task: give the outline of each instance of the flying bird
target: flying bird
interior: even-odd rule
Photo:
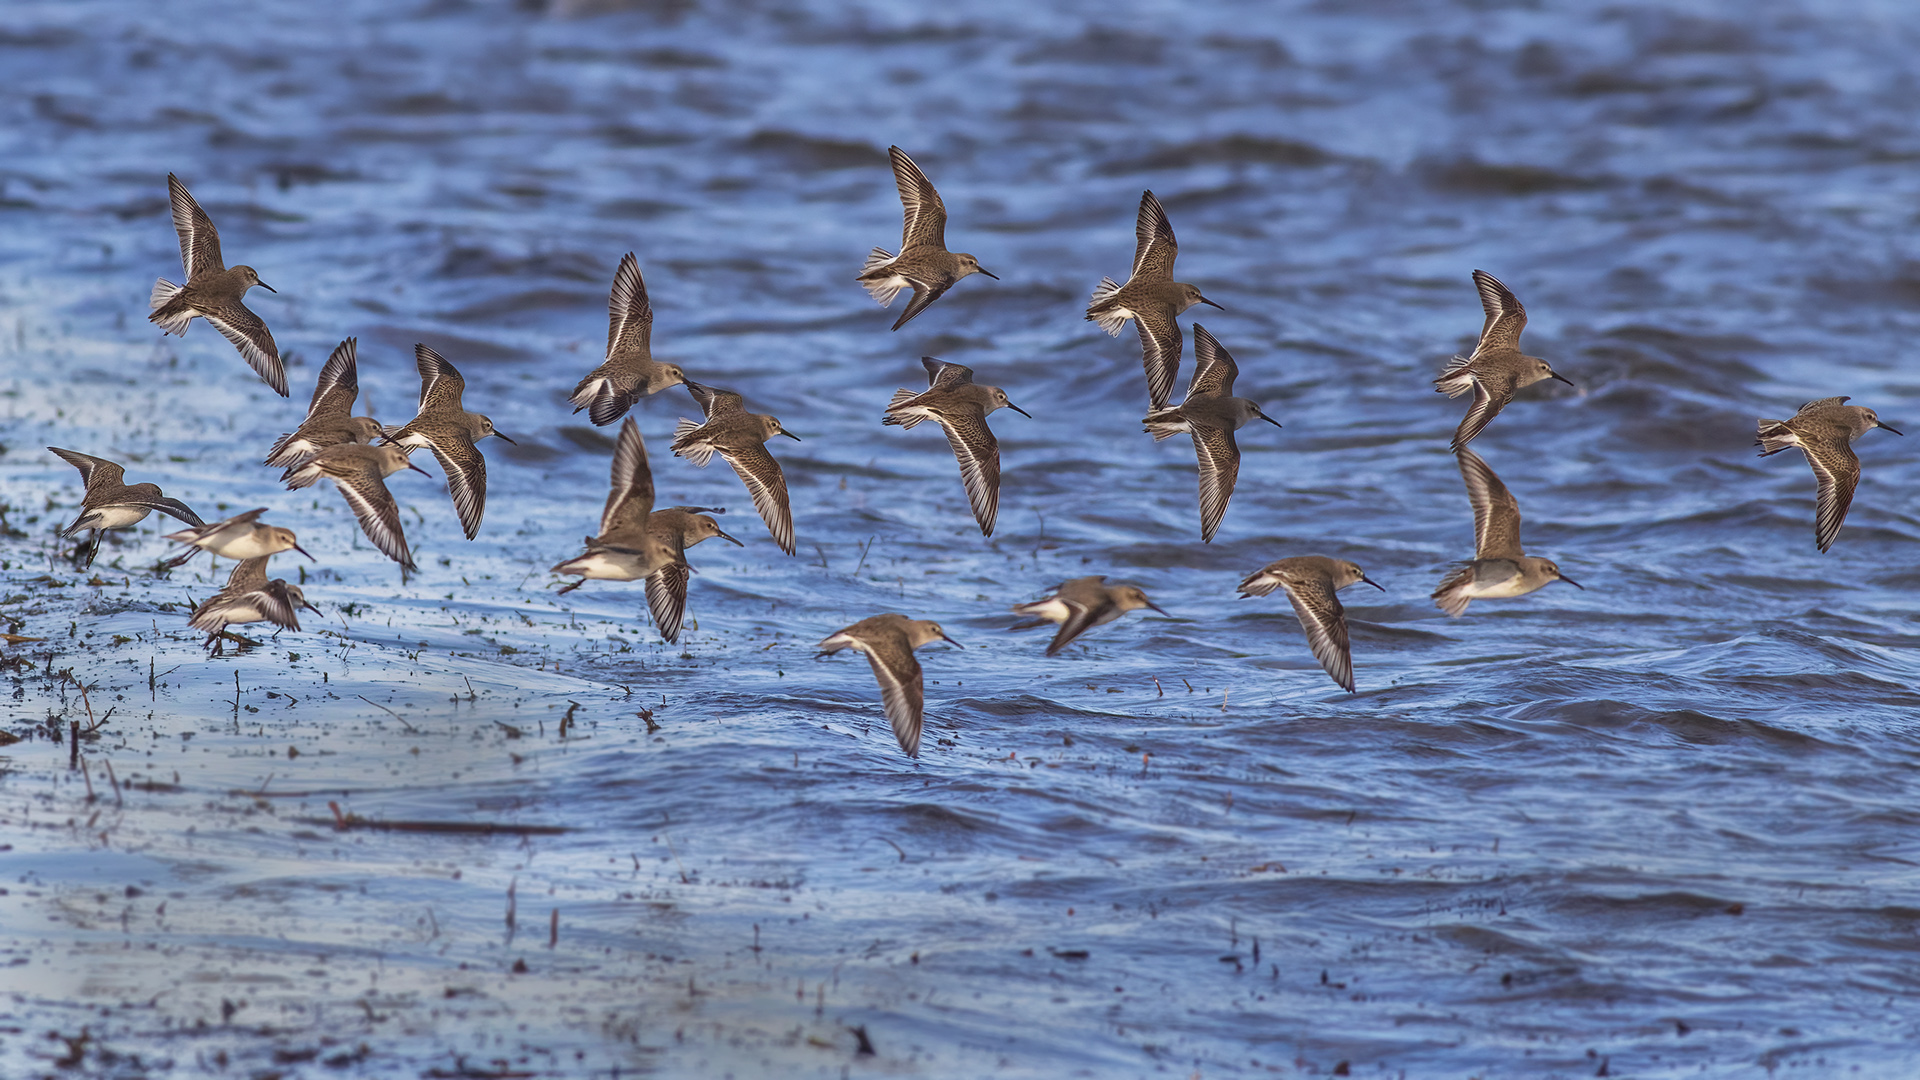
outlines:
[[[306,601],[302,589],[281,579],[267,580],[265,569],[270,556],[264,555],[243,560],[235,566],[225,587],[197,607],[190,618],[189,627],[209,633],[206,644],[212,647],[211,656],[221,655],[224,648],[223,636],[227,626],[264,621],[298,632],[297,609],[303,608],[319,613],[319,609]]]
[[[912,620],[898,613],[885,613],[865,619],[834,633],[819,643],[819,660],[849,647],[866,655],[882,692],[883,707],[901,748],[910,756],[917,758],[925,710],[922,668],[913,654],[914,650],[940,639],[961,648],[960,644],[946,635],[938,623],[926,620]]]
[[[789,555],[795,554],[795,535],[786,482],[779,464],[763,444],[776,433],[800,441],[799,437],[784,430],[778,419],[770,415],[747,413],[740,394],[689,382],[686,387],[703,408],[706,419],[702,424],[681,417],[669,449],[699,467],[706,467],[715,453],[719,454],[740,477],[776,544]]]
[[[1199,502],[1203,541],[1210,543],[1222,520],[1237,481],[1240,457],[1234,432],[1255,417],[1280,427],[1279,422],[1262,412],[1259,405],[1249,399],[1232,396],[1238,369],[1232,357],[1200,323],[1193,327],[1196,365],[1185,400],[1180,406],[1151,413],[1142,422],[1157,442],[1182,432],[1190,433],[1198,461]]]
[[[1879,421],[1876,413],[1869,408],[1845,405],[1850,397],[1840,396],[1811,401],[1802,406],[1794,416],[1785,421],[1759,419],[1757,445],[1762,447],[1760,456],[1769,456],[1791,447],[1801,448],[1818,481],[1817,510],[1815,524],[1816,545],[1823,554],[1830,549],[1847,515],[1861,472],[1861,465],[1849,443],[1877,426],[1898,435],[1904,434]]]
[[[1141,589],[1132,585],[1105,586],[1105,576],[1088,576],[1067,581],[1056,587],[1052,595],[1037,601],[1015,605],[1011,610],[1017,614],[1031,616],[1033,620],[1007,628],[1014,631],[1032,629],[1052,623],[1059,624],[1059,629],[1046,651],[1048,657],[1054,656],[1088,629],[1113,621],[1129,611],[1149,608],[1163,615],[1169,614],[1149,600]]]
[[[568,399],[576,413],[587,408],[591,422],[599,427],[614,423],[640,399],[686,381],[680,366],[654,360],[649,346],[654,313],[634,254],[629,251],[620,260],[610,293],[608,342],[604,361],[579,382]]]
[[[991,537],[997,515],[1000,483],[999,444],[985,421],[988,414],[999,408],[1009,408],[1031,418],[1031,414],[1011,403],[1003,389],[974,383],[971,367],[943,362],[931,357],[921,357],[930,381],[927,391],[897,390],[883,416],[883,424],[900,426],[909,430],[923,420],[931,420],[943,427],[959,466],[972,509],[983,534]]]
[[[228,339],[260,377],[282,397],[289,395],[284,366],[273,339],[263,320],[242,303],[246,292],[255,286],[278,292],[261,281],[252,266],[225,267],[218,235],[212,221],[174,174],[167,174],[173,220],[177,233],[187,282],[179,286],[164,278],[156,279],[150,298],[150,320],[172,335],[184,336],[191,319],[201,317]]]
[[[298,544],[296,535],[292,529],[261,524],[256,520],[268,510],[262,507],[213,523],[168,534],[164,538],[188,545],[183,553],[162,562],[168,570],[182,565],[204,550],[218,557],[240,560],[262,557],[290,550],[296,551],[312,560],[313,556]]]
[[[1457,452],[1474,439],[1513,398],[1517,390],[1549,378],[1573,385],[1571,381],[1553,371],[1547,361],[1521,353],[1518,341],[1528,319],[1524,307],[1504,284],[1482,270],[1471,271],[1486,315],[1479,339],[1470,356],[1454,358],[1434,381],[1437,390],[1455,398],[1471,390],[1475,398],[1451,440],[1450,449]]]
[[[153,483],[124,484],[124,467],[104,459],[56,447],[46,448],[78,469],[84,485],[81,514],[61,531],[63,536],[71,536],[83,530],[90,530],[88,539],[76,548],[73,557],[80,569],[85,570],[92,565],[105,530],[130,528],[146,518],[150,512],[159,511],[197,528],[206,524],[181,501],[163,495],[159,487]]]
[[[1463,614],[1473,599],[1509,598],[1527,594],[1557,580],[1582,588],[1578,583],[1564,576],[1552,560],[1524,555],[1520,539],[1521,516],[1515,499],[1484,461],[1470,449],[1463,448],[1455,453],[1475,515],[1476,556],[1447,573],[1430,598],[1452,618]]]
[[[858,279],[881,306],[888,307],[902,289],[911,288],[914,295],[892,327],[896,332],[961,279],[977,272],[998,280],[997,276],[981,267],[972,254],[948,252],[945,240],[946,209],[937,191],[917,165],[897,146],[890,146],[889,154],[903,207],[903,238],[898,256],[877,247],[872,250]]]
[[[430,447],[446,474],[448,489],[468,540],[476,537],[484,512],[487,486],[485,459],[474,444],[491,435],[513,444],[514,440],[497,431],[487,416],[466,411],[461,404],[465,381],[454,366],[425,344],[415,344],[417,366],[422,382],[417,415],[409,422],[386,433],[385,442],[407,448]]]
[[[350,337],[340,342],[320,371],[306,416],[294,432],[283,435],[273,444],[262,464],[283,469],[292,466],[302,458],[330,446],[348,443],[370,444],[383,434],[383,427],[371,416],[354,416],[351,412],[358,394],[356,353],[357,339]]]
[[[1279,587],[1285,589],[1316,658],[1336,684],[1350,692],[1355,692],[1349,633],[1343,607],[1336,595],[1339,590],[1361,581],[1386,591],[1353,562],[1320,556],[1296,556],[1278,560],[1247,577],[1239,586],[1242,598],[1266,596]]]
[[[1173,281],[1173,268],[1178,249],[1173,229],[1160,202],[1150,190],[1143,192],[1136,223],[1137,248],[1131,275],[1124,285],[1105,277],[1092,293],[1085,317],[1116,337],[1127,320],[1134,319],[1141,341],[1152,410],[1165,409],[1177,376],[1184,341],[1175,317],[1197,303],[1221,307],[1203,295],[1198,286]]]
[[[404,574],[417,569],[405,538],[396,501],[387,487],[384,479],[403,468],[430,475],[410,462],[406,448],[390,444],[372,446],[345,442],[321,450],[288,469],[281,478],[290,491],[309,487],[322,478],[330,479],[354,513],[362,531],[378,550],[400,565]]]

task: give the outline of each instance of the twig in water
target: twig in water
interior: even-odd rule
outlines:
[[[550,919],[550,934],[548,946],[549,949],[555,949],[557,945],[559,918],[559,913],[557,907],[551,910]]]
[[[103,763],[108,773],[115,794],[117,806],[125,806],[120,787],[117,782],[117,778],[109,760],[103,758]]]
[[[385,706],[366,698],[362,695],[355,694],[360,699],[386,712],[400,722],[410,732],[417,732],[417,730],[395,711]]]
[[[83,758],[80,763],[87,790],[87,796],[86,800],[90,805],[97,800],[90,779],[90,774],[86,763]]]
[[[1159,698],[1165,696],[1164,689],[1157,678],[1157,676],[1150,676],[1155,683]]]
[[[894,848],[899,855],[899,859],[903,864],[907,859],[907,854],[898,844],[891,840],[883,836],[879,837],[871,837],[885,843]]]
[[[858,576],[865,563],[873,545],[877,539],[877,536],[870,536],[866,542],[860,545],[861,555],[859,561],[853,574],[854,578]]]
[[[679,870],[680,878],[683,884],[690,884],[690,881],[682,863],[672,843],[670,836],[663,831],[663,835],[669,848],[670,853],[673,857]]]
[[[510,944],[516,928],[516,913],[517,901],[516,897],[517,885],[517,876],[511,879],[507,893],[507,907],[505,917],[508,941]]]
[[[829,569],[829,563],[824,549],[816,542],[814,546],[818,555],[820,560],[820,564],[823,569]]]

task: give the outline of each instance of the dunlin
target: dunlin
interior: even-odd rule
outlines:
[[[190,560],[204,549],[216,556],[236,560],[259,558],[290,550],[296,551],[312,560],[313,556],[298,544],[296,534],[290,529],[260,524],[256,520],[268,510],[262,507],[213,523],[168,534],[165,538],[188,545],[184,552],[161,563],[168,568],[176,568]]]
[[[169,173],[168,180],[173,220],[177,230],[186,282],[179,286],[164,278],[157,279],[151,294],[149,319],[168,333],[183,336],[194,316],[204,319],[231,342],[262,379],[283,397],[289,394],[284,367],[266,323],[243,304],[244,295],[253,285],[276,291],[261,281],[253,268],[242,264],[228,269],[223,262],[218,234],[212,222],[177,177]]]
[[[947,635],[936,621],[912,620],[898,613],[886,613],[864,619],[835,633],[820,642],[820,659],[849,647],[866,655],[882,692],[883,707],[903,751],[917,758],[923,722],[924,696],[922,669],[913,654],[916,649],[940,639],[961,647]]]
[[[263,555],[246,559],[235,566],[225,587],[197,607],[189,621],[190,628],[210,633],[205,645],[213,646],[211,655],[221,655],[224,647],[223,636],[227,626],[263,621],[298,632],[297,609],[302,608],[319,613],[318,609],[306,601],[300,587],[279,579],[267,580],[266,567],[270,556]]]
[[[1474,599],[1509,598],[1527,594],[1557,580],[1583,588],[1563,574],[1552,560],[1524,555],[1520,538],[1521,517],[1516,500],[1484,461],[1470,449],[1462,448],[1455,453],[1475,515],[1476,558],[1455,568],[1444,577],[1430,598],[1450,616],[1459,617]]]
[[[579,382],[569,399],[576,413],[587,408],[591,422],[601,427],[619,420],[637,400],[686,381],[680,366],[656,361],[651,356],[650,341],[653,313],[635,255],[631,251],[621,258],[610,293],[608,342],[604,361]]]
[[[1850,397],[1840,396],[1807,402],[1787,421],[1760,419],[1756,444],[1762,447],[1760,456],[1768,456],[1791,447],[1801,448],[1818,481],[1818,490],[1815,534],[1817,546],[1824,554],[1833,544],[1848,512],[1861,472],[1860,463],[1849,443],[1876,426],[1900,435],[1904,434],[1879,421],[1873,409],[1845,404]]]
[[[779,420],[771,415],[747,413],[740,394],[689,382],[686,388],[702,406],[707,421],[698,424],[686,418],[679,419],[670,451],[704,468],[718,452],[740,477],[777,545],[789,555],[795,554],[795,536],[786,482],[781,468],[763,444],[775,434],[801,440],[782,428]]]
[[[1240,459],[1234,432],[1255,417],[1280,427],[1280,423],[1263,413],[1256,402],[1232,395],[1238,369],[1232,357],[1200,323],[1193,326],[1196,365],[1185,400],[1180,406],[1151,413],[1144,420],[1145,430],[1158,441],[1182,432],[1190,433],[1197,456],[1199,496],[1203,542],[1210,542],[1218,528],[1236,485]]]
[[[552,573],[579,575],[581,580],[563,588],[560,593],[570,592],[590,579],[630,581],[645,577],[681,557],[670,545],[651,535],[647,527],[655,498],[655,488],[640,429],[630,416],[622,424],[612,461],[609,494],[604,506],[598,535],[586,538],[586,552],[551,568]]]
[[[1134,319],[1143,347],[1143,361],[1153,411],[1165,408],[1178,373],[1184,339],[1175,317],[1196,303],[1221,306],[1205,297],[1197,286],[1172,280],[1177,248],[1175,236],[1163,207],[1150,190],[1143,193],[1136,223],[1137,248],[1131,275],[1124,285],[1105,277],[1092,294],[1085,317],[1116,337],[1127,320]]]
[[[1009,408],[1031,418],[1031,414],[1012,404],[1001,388],[973,383],[971,367],[939,361],[932,357],[921,357],[930,381],[927,391],[897,390],[883,417],[883,423],[910,429],[923,420],[931,419],[943,427],[959,465],[970,503],[983,535],[991,536],[997,515],[1000,481],[999,446],[985,419],[995,409]]]
[[[282,479],[290,490],[309,487],[321,478],[330,478],[353,512],[362,530],[376,548],[401,565],[403,572],[417,570],[405,539],[396,502],[385,484],[385,477],[406,468],[431,476],[408,460],[407,451],[398,445],[369,446],[350,443],[327,447],[287,470]]]
[[[1355,692],[1349,633],[1343,606],[1336,595],[1339,590],[1361,581],[1386,591],[1355,563],[1321,556],[1295,556],[1276,561],[1247,577],[1239,586],[1242,598],[1266,596],[1277,588],[1285,588],[1315,657],[1338,685],[1350,692]]]
[[[489,417],[463,410],[464,380],[454,366],[425,344],[415,344],[416,360],[422,383],[417,416],[385,435],[388,443],[408,448],[429,447],[443,467],[452,500],[469,541],[477,534],[484,512],[486,493],[486,462],[474,443],[491,435],[510,443],[515,441],[496,431]]]
[[[1449,448],[1456,451],[1466,446],[1513,398],[1516,390],[1550,378],[1572,385],[1571,381],[1554,372],[1546,360],[1522,354],[1518,342],[1528,319],[1524,308],[1507,287],[1489,274],[1477,269],[1471,272],[1485,312],[1485,321],[1477,345],[1468,357],[1455,357],[1434,381],[1437,390],[1455,398],[1472,389],[1474,401],[1458,427]]]
[[[319,373],[307,415],[294,432],[283,435],[273,444],[263,464],[275,468],[288,468],[304,457],[330,446],[346,443],[369,444],[382,435],[382,426],[370,416],[355,416],[351,413],[358,394],[356,357],[357,339],[350,337],[339,343]]]
[[[98,550],[103,530],[128,528],[145,519],[151,511],[160,511],[196,528],[205,524],[189,507],[177,500],[164,496],[157,485],[150,483],[125,485],[123,466],[107,460],[56,447],[47,447],[50,451],[78,469],[83,479],[84,489],[81,514],[61,532],[63,536],[71,536],[83,530],[91,530],[89,537],[74,551],[74,559],[83,571],[90,567]]]
[[[1130,611],[1149,608],[1164,615],[1169,614],[1149,600],[1140,588],[1130,585],[1105,586],[1105,576],[1089,576],[1066,581],[1055,588],[1053,595],[1038,601],[1014,605],[1013,613],[1035,617],[1031,621],[1011,626],[1008,630],[1026,630],[1052,623],[1059,624],[1059,629],[1046,651],[1046,656],[1054,656],[1085,631],[1116,619]]]
[[[688,593],[688,583],[692,569],[685,559],[685,550],[707,539],[722,538],[740,547],[745,545],[721,529],[709,513],[720,512],[717,508],[674,507],[652,512],[648,520],[648,533],[674,550],[678,558],[648,575],[645,586],[648,604],[658,630],[665,642],[676,642],[683,625]]]
[[[944,236],[947,212],[934,186],[899,146],[891,146],[889,153],[904,211],[903,238],[898,256],[874,247],[858,279],[881,306],[889,306],[900,290],[910,287],[915,294],[891,329],[897,331],[963,277],[979,272],[998,281],[998,277],[980,266],[972,254],[948,252]]]

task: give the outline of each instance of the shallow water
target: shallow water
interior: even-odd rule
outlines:
[[[1901,4],[1498,5],[974,5],[924,17],[882,7],[576,2],[526,6],[13,5],[0,15],[8,108],[0,197],[5,623],[43,641],[7,647],[12,744],[0,751],[0,1072],[124,1075],[1304,1075],[1509,1076],[1910,1075],[1916,1067],[1916,811],[1915,444],[1878,431],[1859,442],[1866,478],[1833,553],[1812,546],[1812,476],[1797,456],[1752,457],[1753,420],[1840,393],[1913,430],[1920,138],[1911,115],[1920,15]],[[663,504],[721,505],[747,548],[701,545],[682,645],[656,640],[639,589],[598,582],[560,598],[548,572],[596,522],[612,443],[563,404],[599,352],[612,267],[631,248],[648,278],[658,354],[778,415],[806,441],[774,447],[792,485],[801,556],[776,551],[731,473],[667,456],[679,390],[638,407]],[[424,572],[403,586],[331,492],[287,494],[254,462],[298,417],[322,359],[357,334],[364,401],[393,423],[413,401],[412,342],[433,344],[516,447],[493,442],[486,527],[467,543],[436,481],[394,478]],[[152,524],[105,550],[90,579],[55,556],[80,486],[46,444],[112,456],[207,514],[266,504],[320,557],[305,586],[327,615],[235,657],[203,661],[183,606],[218,586],[203,562],[159,580]],[[1241,388],[1287,426],[1244,430],[1241,484],[1216,543],[1199,544],[1191,449],[1143,437],[1138,347],[1079,318],[1093,283],[1126,270],[1143,187],[1163,197],[1182,242],[1180,272],[1228,309],[1202,318],[1241,362]],[[1475,444],[1521,500],[1528,544],[1582,582],[1445,618],[1426,595],[1472,541],[1471,516],[1445,443],[1464,406],[1431,393],[1429,379],[1480,327],[1471,268],[1499,274],[1529,307],[1528,347],[1577,382],[1527,390]],[[282,291],[250,297],[290,357],[295,401],[274,397],[208,327],[165,340],[142,318],[152,278],[179,270],[163,197],[176,170],[219,223],[227,253]],[[1037,418],[996,413],[1005,471],[998,535],[979,537],[943,438],[877,423],[924,353],[970,365]],[[867,248],[899,237],[887,143],[912,151],[952,211],[949,239],[1003,279],[969,278],[898,334],[852,281]],[[925,650],[930,732],[920,762],[898,753],[861,660],[812,661],[813,641],[882,609],[938,618],[967,650]],[[1389,590],[1347,592],[1360,694],[1343,695],[1319,671],[1284,600],[1233,601],[1238,580],[1274,557],[1314,552],[1356,559]],[[1174,618],[1128,616],[1049,662],[1005,608],[1085,572],[1138,581]],[[112,710],[71,768],[66,726]],[[494,833],[335,827],[454,821]]]

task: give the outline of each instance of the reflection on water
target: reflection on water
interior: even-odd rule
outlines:
[[[26,7],[0,15],[13,109],[0,185],[5,619],[12,700],[3,779],[1,1072],[256,1074],[1102,1075],[1665,1074],[1912,1066],[1914,745],[1913,446],[1868,435],[1858,501],[1831,556],[1812,546],[1813,477],[1798,459],[1751,457],[1753,421],[1835,393],[1911,422],[1915,180],[1908,61],[1920,23],[1893,5],[1624,7],[1244,5],[1175,10],[993,5],[934,13],[682,3],[330,8]],[[659,643],[638,588],[599,582],[560,598],[548,572],[598,521],[612,441],[563,403],[602,352],[606,288],[624,251],[637,252],[656,309],[655,354],[783,419],[799,556],[772,547],[734,475],[667,455],[675,418],[699,413],[677,388],[636,406],[664,505],[721,506],[746,547],[700,546],[682,643]],[[460,366],[472,407],[520,442],[492,441],[486,525],[467,543],[437,480],[393,480],[423,572],[404,586],[330,492],[287,494],[256,461],[297,415],[332,345],[357,334],[364,402],[391,424],[412,414],[416,340]],[[206,564],[157,580],[152,527],[109,543],[89,580],[53,557],[80,489],[48,443],[114,457],[206,514],[266,505],[320,557],[303,586],[327,614],[230,660],[203,662],[183,615],[219,584]],[[1182,240],[1180,274],[1227,308],[1205,319],[1283,430],[1244,440],[1240,487],[1214,544],[1199,544],[1191,447],[1146,438],[1138,346],[1080,318],[1093,283],[1126,270],[1141,189],[1160,195]],[[1527,544],[1584,583],[1444,618],[1426,594],[1472,543],[1471,515],[1445,443],[1461,413],[1428,380],[1480,327],[1472,268],[1501,276],[1529,307],[1528,347],[1578,384],[1529,387],[1475,444],[1523,503]],[[226,250],[283,291],[252,298],[287,355],[295,402],[275,398],[209,328],[165,340],[143,319],[152,278],[178,270],[163,194],[175,170],[219,222]],[[948,240],[1002,275],[958,287],[898,334],[853,280],[866,251],[900,235],[885,147],[897,141],[933,176],[951,213]],[[966,364],[1036,415],[997,421],[1005,473],[997,536],[980,538],[945,442],[878,423],[893,389],[920,384],[922,354]],[[927,652],[928,739],[918,764],[895,749],[865,662],[810,658],[822,635],[882,609],[938,619],[968,650]],[[1239,578],[1279,556],[1314,552],[1358,560],[1388,593],[1348,597],[1359,695],[1327,682],[1286,604],[1233,601]],[[1098,627],[1055,662],[1005,609],[1089,572],[1137,582],[1171,612]],[[104,719],[71,769],[66,725]]]

